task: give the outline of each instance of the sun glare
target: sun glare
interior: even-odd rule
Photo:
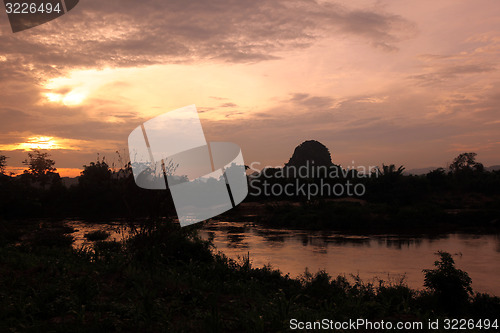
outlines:
[[[53,93],[46,93],[45,96],[46,96],[48,101],[51,102],[60,102],[62,99],[62,95]]]
[[[90,83],[81,82],[81,81],[70,78],[55,78],[50,80],[45,85],[46,92],[44,94],[48,102],[55,103],[59,103],[68,106],[74,106],[82,104],[87,97],[89,93],[90,89]]]
[[[86,96],[84,95],[86,94],[75,92],[71,92],[64,96],[64,97],[62,100],[63,104],[68,106],[72,106],[81,104],[84,100]]]
[[[61,103],[67,106],[75,106],[80,104],[85,100],[86,96],[84,93],[76,92],[77,91],[72,91],[66,94],[50,93],[45,93],[46,98],[50,102],[57,103]]]
[[[79,150],[83,147],[91,147],[95,148],[92,143],[84,140],[79,140],[57,137],[41,135],[31,135],[33,136],[26,137],[20,142],[11,144],[3,145],[0,144],[0,151],[6,151],[21,150],[28,151],[36,149],[45,150]]]
[[[40,149],[45,150],[52,149],[56,149],[60,148],[60,147],[57,142],[53,137],[35,136],[36,137],[32,137],[28,138],[26,142],[22,143],[21,143],[19,148],[27,150],[30,149]]]

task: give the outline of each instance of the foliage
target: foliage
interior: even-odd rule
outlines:
[[[229,259],[223,255],[210,253],[211,244],[198,238],[195,227],[182,228],[168,220],[152,221],[135,236],[123,244],[115,242],[97,242],[93,249],[85,248],[80,250],[30,243],[19,246],[0,245],[0,296],[0,331],[69,332],[148,331],[185,332],[189,331],[256,332],[287,331],[291,317],[306,321],[314,321],[321,317],[341,321],[357,318],[388,321],[407,320],[426,322],[430,319],[444,318],[449,313],[436,299],[440,296],[432,289],[425,293],[408,288],[403,281],[396,283],[367,283],[355,276],[348,278],[344,276],[333,277],[323,271],[312,274],[307,271],[301,279],[293,279],[268,266],[253,268],[249,256],[237,261]],[[468,318],[493,318],[499,314],[500,298],[478,293],[460,305]],[[449,271],[449,260],[444,266]]]
[[[465,172],[471,172],[476,171],[480,172],[484,171],[484,166],[480,163],[475,161],[477,154],[472,152],[467,153],[468,152],[458,155],[449,166],[450,171],[454,173]]]
[[[40,178],[44,176],[48,173],[55,172],[57,168],[54,168],[55,162],[48,157],[50,156],[47,152],[43,153],[39,150],[35,150],[28,153],[28,159],[26,159],[22,162],[29,168],[24,172],[30,174],[36,177],[36,178]]]
[[[5,173],[6,163],[7,157],[4,155],[0,155],[0,174],[4,174]]]
[[[84,187],[103,186],[111,181],[112,173],[110,169],[108,164],[105,162],[105,158],[103,158],[102,161],[97,160],[97,162],[91,162],[88,166],[86,165],[83,166],[84,170],[81,172],[81,176],[78,179],[80,185]]]
[[[50,156],[48,153],[44,152],[43,153],[39,150],[34,150],[28,153],[28,158],[21,162],[26,165],[28,169],[24,171],[24,175],[30,178],[34,182],[38,182],[44,189],[47,183],[55,183],[60,182],[60,178],[59,174],[54,173],[58,170],[54,167],[55,161],[49,158]]]
[[[272,208],[256,216],[264,222],[275,225],[314,229],[354,229],[375,230],[390,229],[394,231],[413,228],[454,229],[466,227],[498,228],[500,219],[500,172],[482,172],[448,173],[443,169],[436,169],[423,176],[403,175],[404,167],[391,164],[365,178],[358,178],[356,172],[342,173],[341,167],[333,165],[329,170],[338,174],[340,178],[321,177],[280,176],[284,169],[277,168],[265,170],[250,180],[267,181],[271,186],[275,184],[295,187],[315,185],[319,188],[326,184],[333,186],[337,184],[360,184],[366,187],[366,193],[361,197],[319,195],[308,198],[299,194],[291,197],[285,194],[278,196],[255,195],[255,185],[249,187],[250,193],[245,200],[250,205],[254,200]],[[0,218],[53,217],[63,217],[72,216],[101,219],[120,217],[128,218],[174,216],[175,212],[173,202],[168,190],[158,191],[145,190],[136,185],[129,161],[118,168],[111,167],[104,157],[85,165],[77,184],[70,187],[64,187],[57,173],[46,171],[47,180],[35,182],[29,171],[20,177],[0,175]],[[29,155],[32,160],[46,160],[41,164],[54,165],[46,153],[34,152]],[[231,218],[244,218],[238,210],[230,210]],[[279,205],[273,205],[278,201],[284,201]]]
[[[386,165],[382,164],[382,168],[381,172],[380,172],[382,176],[387,177],[401,176],[402,175],[404,170],[405,170],[405,167],[401,165],[396,170],[396,166],[394,164]]]
[[[60,186],[38,187],[20,177],[0,176],[0,331],[52,331],[56,332],[81,331],[205,331],[262,332],[287,330],[289,318],[315,321],[319,318],[342,320],[359,317],[378,320],[413,319],[426,320],[458,313],[474,318],[494,317],[500,313],[500,298],[472,292],[469,275],[455,267],[452,256],[443,252],[434,269],[424,271],[427,291],[412,290],[404,284],[366,283],[355,277],[331,277],[325,272],[307,273],[300,279],[292,279],[269,267],[253,268],[249,256],[237,261],[212,253],[212,244],[198,239],[195,226],[184,228],[157,216],[170,216],[175,213],[168,191],[147,191],[136,187],[129,162],[118,170],[112,169],[103,158],[84,167],[78,184],[70,188]],[[435,227],[441,224],[482,226],[498,219],[499,172],[467,172],[458,174],[437,169],[424,176],[405,176],[402,168],[389,165],[382,173],[389,175],[360,180],[367,188],[367,197],[357,201],[333,201],[329,198],[317,198],[281,205],[269,204],[269,223],[308,228],[350,228],[367,230],[381,228],[402,228]],[[117,217],[151,217],[126,243],[96,241],[93,248],[71,249],[72,239],[61,226],[38,230],[39,221],[23,217],[68,216]],[[40,167],[46,176],[55,163],[42,153],[45,167]],[[285,183],[293,180],[270,177],[272,181]],[[449,208],[466,210],[454,214],[446,213]],[[317,180],[301,179],[305,184]],[[341,180],[353,179],[354,173]],[[29,158],[38,159],[35,152]]]
[[[453,313],[463,310],[465,304],[467,304],[472,293],[471,285],[472,281],[467,273],[455,267],[455,263],[450,253],[439,251],[440,260],[434,262],[435,269],[428,269],[424,270],[425,275],[424,286],[433,291],[436,296],[437,296],[441,306]]]

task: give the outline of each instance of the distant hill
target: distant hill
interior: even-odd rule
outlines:
[[[78,185],[78,178],[80,177],[73,177],[75,178],[67,177],[61,177],[61,180],[64,186],[68,188],[74,185]]]
[[[315,140],[309,140],[302,143],[296,147],[293,154],[288,163],[285,164],[285,167],[297,167],[309,165],[310,166],[325,166],[329,167],[333,165],[330,152],[326,146],[319,142]]]
[[[500,170],[500,165],[492,165],[494,166],[486,167],[485,166],[485,170],[488,171],[493,171]]]
[[[405,170],[404,174],[407,175],[411,175],[409,174],[415,175],[419,175],[426,174],[431,171],[436,169],[440,167],[425,167],[423,168],[417,168],[413,169]]]
[[[426,174],[431,171],[436,169],[440,167],[425,167],[423,168],[417,168],[408,170],[403,173],[406,175],[410,175],[408,174],[417,175],[421,175]],[[500,170],[500,165],[492,165],[494,166],[485,167],[485,171],[491,171]],[[443,169],[447,170],[446,168]]]

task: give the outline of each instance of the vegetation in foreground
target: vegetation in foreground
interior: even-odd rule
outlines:
[[[237,262],[220,255],[212,255],[210,242],[199,240],[195,228],[181,228],[168,221],[161,221],[143,229],[124,243],[97,241],[93,248],[71,249],[64,228],[53,228],[48,232],[26,239],[22,233],[31,227],[1,223],[4,233],[0,234],[0,331],[55,332],[121,331],[126,332],[259,332],[288,331],[290,319],[295,318],[301,321],[314,321],[326,318],[338,321],[361,318],[390,321],[425,321],[431,319],[449,317],[459,318],[494,319],[500,312],[500,298],[473,292],[470,287],[471,282],[466,272],[456,269],[452,257],[446,253],[440,253],[434,269],[424,270],[426,290],[419,291],[408,288],[405,284],[365,283],[358,278],[351,279],[341,276],[332,279],[326,272],[306,273],[299,279],[292,279],[269,267],[252,268],[248,257]]]

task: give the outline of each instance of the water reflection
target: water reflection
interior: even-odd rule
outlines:
[[[468,272],[473,281],[473,288],[477,291],[500,295],[500,235],[460,234],[447,234],[418,236],[384,235],[370,236],[350,235],[328,232],[312,232],[300,230],[291,230],[273,229],[250,223],[215,222],[205,224],[199,234],[206,239],[212,239],[217,249],[234,259],[249,254],[253,265],[258,268],[268,264],[294,277],[302,275],[307,267],[310,272],[316,272],[322,268],[334,276],[356,274],[366,281],[375,282],[379,279],[396,282],[404,275],[409,286],[419,289],[423,288],[423,269],[433,268],[433,263],[437,258],[434,254],[440,250],[451,253],[458,267]],[[120,241],[127,238],[130,233],[129,226],[121,221],[103,224],[72,220],[65,223],[77,230],[71,235],[75,238],[74,248],[91,245],[83,235],[96,230],[103,230],[111,234],[108,240]]]
[[[130,226],[123,221],[118,220],[116,221],[104,223],[94,223],[85,221],[77,220],[67,220],[65,222],[66,226],[72,227],[75,231],[70,235],[74,238],[73,247],[78,248],[89,246],[93,244],[85,238],[85,234],[95,231],[99,230],[108,232],[111,235],[105,240],[110,241],[122,241],[129,237],[130,233]]]
[[[404,275],[410,287],[423,289],[423,269],[433,268],[433,264],[436,259],[435,253],[440,250],[452,253],[458,267],[468,272],[473,281],[473,287],[477,291],[500,295],[500,283],[497,278],[500,274],[500,235],[454,234],[445,234],[418,236],[383,235],[371,236],[350,235],[328,232],[311,232],[300,230],[269,229],[257,224],[245,223],[218,222],[205,225],[200,231],[201,237],[208,238],[212,235],[216,249],[235,259],[249,253],[253,265],[257,267],[268,264],[294,277],[302,275],[307,267],[311,273],[325,268],[332,276],[358,274],[363,280],[370,281],[381,279],[388,281],[397,281]]]
[[[249,248],[249,247],[248,243],[244,242],[243,241],[245,237],[243,234],[227,234],[228,247],[239,249],[244,249]]]
[[[410,248],[413,246],[417,248],[422,245],[422,238],[414,238],[400,237],[402,238],[396,237],[388,237],[386,238],[378,238],[377,241],[380,246],[386,246],[386,247],[399,249],[406,248]],[[428,240],[431,242],[434,240]]]

